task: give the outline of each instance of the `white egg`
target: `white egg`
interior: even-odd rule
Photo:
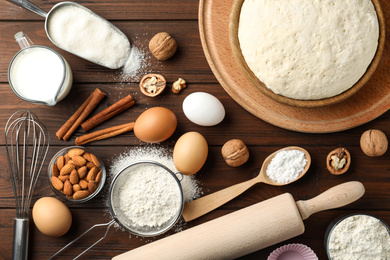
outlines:
[[[203,92],[196,92],[187,96],[184,100],[182,105],[185,116],[192,122],[199,125],[204,126],[213,126],[218,124],[224,119],[225,115],[225,110],[221,102],[214,96],[210,94]]]

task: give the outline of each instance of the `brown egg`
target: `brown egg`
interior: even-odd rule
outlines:
[[[207,158],[208,154],[208,145],[206,140],[200,133],[196,132],[188,132],[181,136],[177,141],[174,148],[173,155],[174,164],[178,171],[185,175],[192,175],[199,171],[203,166]]]
[[[177,119],[174,113],[170,110],[166,108],[162,107],[153,107],[143,112],[137,119],[134,126],[134,132],[137,138],[144,142],[153,143],[157,143],[162,142],[169,138],[174,132],[177,126]]]
[[[32,212],[33,220],[35,224],[39,231],[48,236],[54,237],[58,237],[64,235],[68,231],[71,226],[72,222],[72,216],[70,211],[68,207],[64,203],[57,199],[52,197],[43,197],[34,204]]]

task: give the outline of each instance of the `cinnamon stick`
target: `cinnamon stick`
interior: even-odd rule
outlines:
[[[91,142],[105,139],[116,136],[123,133],[131,131],[134,129],[134,122],[129,123],[121,125],[108,128],[91,133],[78,137],[77,137],[75,141],[76,145],[83,145]]]
[[[122,112],[128,108],[134,105],[134,101],[131,96],[132,95],[129,95],[124,98],[118,101],[109,107],[92,117],[83,123],[82,122],[81,126],[85,132],[87,132],[98,125],[105,121]]]
[[[67,121],[57,132],[56,135],[58,139],[68,140],[69,138],[75,131],[78,127],[88,116],[106,95],[106,94],[101,91],[98,88],[94,90],[94,91],[87,99],[79,108]]]

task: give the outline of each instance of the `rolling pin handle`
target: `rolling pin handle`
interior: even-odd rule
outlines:
[[[355,201],[364,195],[365,189],[362,183],[357,181],[350,181],[333,187],[313,198],[305,201],[300,201],[296,202],[298,208],[300,213],[303,220],[307,219],[310,215],[324,210],[336,208],[344,206]]]

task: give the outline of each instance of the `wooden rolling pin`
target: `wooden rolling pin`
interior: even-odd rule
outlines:
[[[364,186],[359,182],[353,181],[338,185],[309,200],[296,202],[290,193],[286,193],[229,214],[143,246],[114,257],[113,260],[138,259],[157,259],[162,260],[189,259],[193,260],[200,259],[234,259],[299,235],[304,232],[304,225],[302,220],[317,212],[346,205],[360,198],[365,192]]]

